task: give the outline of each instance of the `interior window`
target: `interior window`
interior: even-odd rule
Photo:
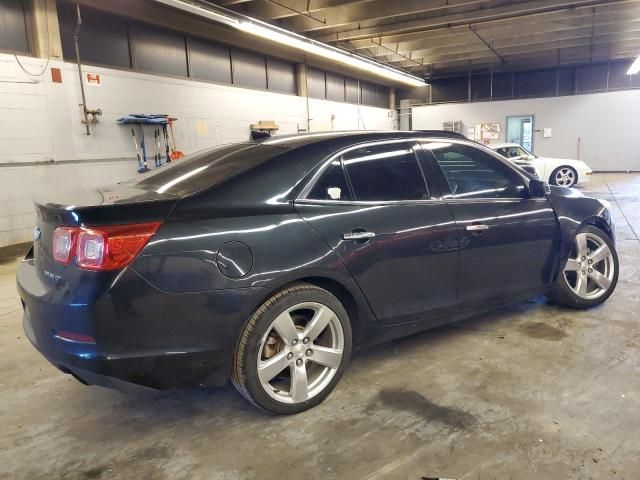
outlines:
[[[322,176],[314,186],[306,198],[320,200],[353,200],[345,176],[341,161],[335,159],[323,174]]]
[[[500,148],[496,151],[507,158],[512,158],[517,157],[521,155],[516,147],[502,147],[504,148]]]
[[[410,145],[406,144],[386,144],[388,145],[370,146],[361,148],[349,152],[343,156],[343,162],[354,193],[355,200],[366,201],[420,200],[429,198],[425,182],[416,157]]]
[[[523,148],[521,147],[516,147],[516,151],[518,156],[525,158],[527,158],[532,155],[532,154]]]
[[[448,182],[453,198],[469,198],[474,199],[483,198],[527,198],[527,193],[523,180],[512,170],[489,154],[471,146],[456,144],[442,143],[424,147],[432,151]]]

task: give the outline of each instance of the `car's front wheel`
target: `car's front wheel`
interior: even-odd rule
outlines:
[[[252,316],[241,335],[236,351],[233,364],[232,381],[240,393],[255,405],[268,412],[279,414],[292,414],[306,410],[322,402],[335,387],[346,367],[351,353],[352,337],[348,314],[338,299],[328,291],[311,284],[300,283],[281,290],[266,301]]]
[[[593,226],[587,225],[579,229],[575,237],[570,255],[563,269],[552,286],[548,294],[549,298],[557,304],[568,307],[585,309],[601,304],[612,294],[617,284],[619,265],[617,253],[611,239],[601,230]]]
[[[549,182],[553,185],[564,187],[572,187],[577,184],[578,176],[576,170],[571,167],[564,166],[558,168],[554,170],[549,180]]]

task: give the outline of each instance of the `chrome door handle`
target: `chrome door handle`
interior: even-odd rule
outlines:
[[[488,225],[482,224],[477,224],[473,225],[470,225],[466,226],[466,230],[469,231],[480,232],[488,230],[490,228]]]
[[[375,237],[376,234],[374,232],[362,231],[353,231],[355,232],[348,233],[344,233],[341,237],[345,240],[358,240],[369,239]]]

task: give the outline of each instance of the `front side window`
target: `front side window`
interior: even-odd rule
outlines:
[[[515,147],[502,147],[497,150],[498,153],[507,158],[511,158],[519,156],[519,155]]]
[[[517,155],[523,158],[535,157],[532,153],[526,150],[522,147],[519,146],[514,148],[516,148]]]
[[[461,199],[523,198],[527,197],[526,189],[523,181],[519,175],[491,155],[477,148],[468,145],[448,143],[434,143],[422,145],[425,149],[431,151],[445,176],[451,191],[451,197]]]
[[[527,159],[531,154],[525,150],[521,147],[517,146],[511,146],[507,147],[502,147],[497,149],[496,151],[503,156],[507,158],[523,158]]]
[[[507,158],[510,158],[509,152],[509,148],[507,147],[502,147],[497,149],[496,148],[496,152],[503,156]]]
[[[395,143],[383,145],[367,146],[350,151],[341,158],[353,190],[354,199],[358,201],[387,201],[420,200],[429,198],[425,182],[416,157],[411,145]]]

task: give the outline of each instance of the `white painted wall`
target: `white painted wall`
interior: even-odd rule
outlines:
[[[274,120],[280,127],[279,133],[294,133],[307,124],[307,99],[302,97],[96,67],[84,66],[84,72],[100,73],[103,86],[86,86],[87,106],[91,109],[102,108],[103,114],[98,125],[92,127],[92,136],[87,136],[81,123],[80,94],[77,71],[73,64],[51,61],[49,66],[61,68],[63,84],[52,83],[48,67],[42,77],[29,77],[18,66],[13,55],[0,54],[0,246],[29,241],[34,223],[32,199],[34,193],[46,195],[47,191],[107,185],[136,175],[137,168],[130,128],[117,125],[116,119],[129,113],[168,113],[179,119],[176,125],[176,145],[182,152],[188,153],[219,144],[249,140],[249,124],[264,120]],[[353,129],[394,129],[394,120],[386,109],[309,99],[310,131]],[[23,64],[32,72],[40,72],[46,60],[20,57]],[[46,165],[9,166],[25,162],[57,162],[70,160],[78,162]]]
[[[444,121],[461,120],[464,124],[464,133],[475,124],[499,122],[502,127],[500,142],[505,141],[507,116],[534,114],[534,150],[537,155],[560,158],[578,158],[578,139],[580,139],[580,158],[595,170],[607,171],[616,170],[640,170],[640,89],[614,92],[547,98],[450,104],[414,107],[412,113],[413,129],[441,129]],[[552,128],[552,138],[543,138],[542,128]]]

